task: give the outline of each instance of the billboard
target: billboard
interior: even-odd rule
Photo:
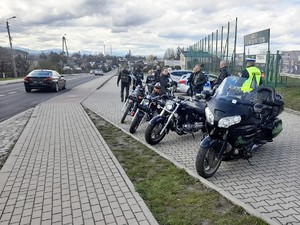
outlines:
[[[264,30],[250,34],[244,36],[244,46],[256,45],[258,44],[269,43],[270,37],[270,29],[265,29],[267,30]]]
[[[282,51],[281,54],[281,60],[280,75],[283,76],[295,76],[300,78],[300,51]]]

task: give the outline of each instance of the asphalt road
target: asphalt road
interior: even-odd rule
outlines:
[[[15,115],[35,106],[40,103],[47,100],[67,92],[73,88],[86,82],[90,81],[99,77],[91,74],[74,74],[72,75],[66,75],[65,77],[67,81],[67,88],[58,92],[44,91],[34,90],[30,93],[26,93],[25,91],[23,82],[15,83],[8,84],[0,86],[0,122],[1,122]]]

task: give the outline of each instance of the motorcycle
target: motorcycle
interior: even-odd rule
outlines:
[[[205,108],[206,120],[206,128],[207,132],[201,142],[196,158],[195,164],[197,172],[201,177],[208,178],[212,177],[217,171],[221,164],[221,160],[226,161],[237,158],[242,158],[248,160],[252,157],[253,152],[261,146],[272,141],[275,137],[279,135],[282,130],[282,120],[277,117],[284,109],[284,104],[282,96],[276,93],[274,88],[262,85],[257,86],[255,80],[251,85],[252,90],[249,92],[242,91],[242,84],[248,79],[240,77],[230,76],[224,79],[213,95],[211,95],[207,92],[203,92],[203,95],[206,100],[207,107]]]
[[[145,139],[148,144],[154,145],[160,142],[169,131],[175,131],[179,135],[190,133],[193,135],[193,133],[202,130],[204,128],[205,116],[204,107],[205,109],[205,101],[197,99],[192,100],[186,99],[180,96],[173,99],[167,100],[164,107],[159,115],[151,119],[146,129],[145,134]]]
[[[165,102],[164,98],[168,98],[168,96],[159,96],[161,95],[156,96],[149,94],[143,98],[143,99],[140,104],[138,104],[136,112],[132,119],[131,124],[129,130],[130,133],[135,133],[139,126],[141,124],[146,121],[150,121],[152,118],[160,113],[160,108],[163,107],[163,106]],[[160,107],[157,106],[160,105]]]
[[[145,93],[145,89],[143,86],[139,85],[137,85],[131,92],[125,102],[122,109],[123,114],[121,119],[121,123],[125,123],[124,122],[128,114],[129,115],[134,116],[135,113],[137,109],[137,107],[140,103],[144,97]]]

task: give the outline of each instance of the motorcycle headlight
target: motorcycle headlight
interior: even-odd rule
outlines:
[[[227,128],[235,124],[237,124],[241,122],[241,116],[240,116],[236,115],[238,116],[225,117],[220,119],[218,123],[218,127],[223,128]]]
[[[169,100],[167,101],[165,106],[167,110],[172,111],[175,107],[175,103],[173,101]]]
[[[214,123],[214,116],[210,109],[207,107],[205,109],[205,113],[207,122],[211,124],[212,126]]]
[[[150,103],[151,102],[147,99],[144,99],[143,101],[143,105],[148,106]]]

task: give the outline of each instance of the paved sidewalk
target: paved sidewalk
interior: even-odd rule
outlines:
[[[109,74],[75,88],[64,94],[38,105],[34,110],[29,121],[0,173],[0,224],[123,224],[137,224],[146,225],[158,224],[152,214],[138,194],[127,176],[94,125],[85,112],[80,103],[101,85],[105,83],[113,74]]]
[[[196,175],[195,160],[202,134],[196,132],[194,140],[191,135],[184,135],[180,136],[171,131],[159,144],[150,147],[179,167],[183,168],[190,174],[198,178],[208,186],[216,190],[235,203],[245,208],[248,212],[260,217],[272,225],[278,224],[291,225],[300,224],[300,165],[299,161],[300,157],[299,144],[300,122],[300,114],[286,109],[280,116],[282,118],[284,130],[272,143],[268,143],[256,151],[251,160],[252,166],[245,160],[223,162],[214,177],[206,180]],[[96,91],[83,102],[83,105],[87,107],[102,117],[129,133],[129,128],[131,117],[126,118],[125,123],[121,124],[120,121],[122,114],[121,110],[123,105],[119,100],[119,89],[116,88],[116,78],[112,78],[105,86]],[[146,144],[144,136],[147,123],[143,123],[132,137]]]

